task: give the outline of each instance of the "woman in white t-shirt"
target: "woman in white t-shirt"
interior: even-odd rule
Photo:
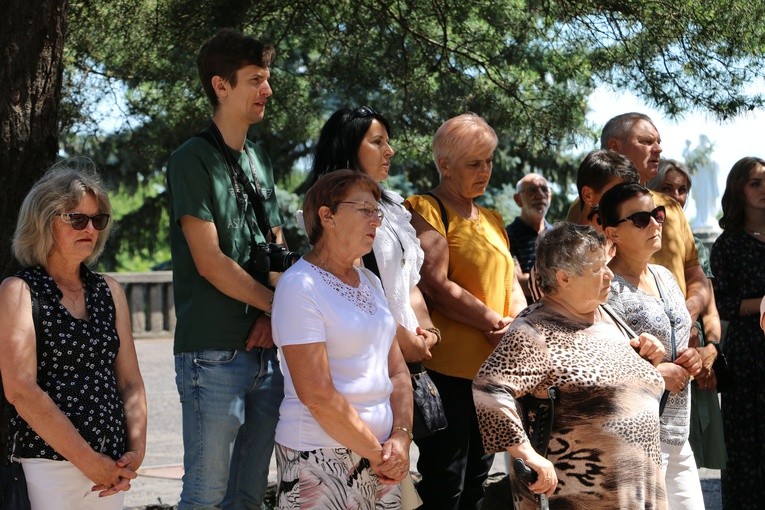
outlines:
[[[275,293],[272,320],[274,341],[280,351],[285,381],[285,394],[276,431],[276,450],[279,481],[277,499],[278,508],[398,507],[400,500],[399,482],[408,474],[412,416],[412,390],[408,371],[399,347],[394,341],[396,323],[389,310],[379,279],[367,269],[354,267],[354,261],[370,251],[384,215],[378,203],[381,191],[376,182],[365,174],[341,169],[321,177],[306,194],[303,208],[306,231],[313,249],[282,275]]]

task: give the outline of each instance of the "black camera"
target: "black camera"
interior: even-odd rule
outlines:
[[[254,270],[259,273],[278,272],[284,272],[296,262],[300,259],[301,255],[298,253],[290,251],[280,244],[262,242],[257,244],[253,261]]]

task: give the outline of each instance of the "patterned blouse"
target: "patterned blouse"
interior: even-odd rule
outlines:
[[[498,346],[484,363],[473,384],[473,394],[484,447],[487,453],[503,451],[508,447],[528,441],[515,399],[527,394],[543,397],[550,386],[558,387],[560,397],[556,404],[547,457],[555,467],[559,480],[555,493],[550,499],[550,508],[572,508],[594,510],[633,509],[667,509],[665,489],[661,469],[658,407],[664,385],[660,374],[650,363],[639,357],[620,330],[605,317],[596,325],[575,321],[538,302],[524,309],[511,325]],[[515,510],[539,509],[538,503],[526,485],[511,474]]]
[[[639,334],[644,332],[652,334],[660,340],[666,349],[666,353],[663,362],[673,362],[671,344],[672,340],[670,318],[665,311],[665,301],[634,286],[619,275],[615,273],[611,286],[608,303],[620,316],[624,318],[634,331]],[[669,270],[661,266],[649,264],[649,268],[661,283],[662,289],[675,331],[675,347],[678,354],[688,347],[691,324],[691,319],[685,304],[685,299],[677,283]],[[690,426],[690,384],[686,386],[679,394],[670,393],[661,418],[661,442],[672,445],[683,445],[688,438]]]
[[[60,302],[63,295],[50,275],[40,266],[23,269],[16,276],[24,280],[38,297],[42,332],[38,332],[37,361],[38,384],[50,397],[94,450],[117,459],[125,452],[127,435],[122,398],[118,391],[114,367],[120,344],[116,328],[116,311],[111,293],[105,279],[82,265],[80,271],[85,290],[88,320],[75,319]],[[22,458],[39,458],[55,460],[66,460],[35,433],[19,415],[15,414],[11,419],[9,427],[9,446],[15,441],[15,455]]]

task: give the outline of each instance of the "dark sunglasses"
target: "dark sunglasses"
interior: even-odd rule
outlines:
[[[379,115],[375,110],[370,107],[366,106],[360,106],[353,111],[354,115],[361,118],[366,117],[373,116],[377,116]]]
[[[633,223],[636,228],[642,229],[648,226],[652,217],[660,224],[664,222],[666,217],[665,206],[659,206],[649,212],[643,211],[634,213],[616,222],[616,225],[629,220]]]
[[[76,230],[81,230],[85,229],[90,221],[92,221],[93,227],[98,231],[105,229],[108,224],[111,215],[105,213],[101,213],[93,216],[89,216],[83,213],[75,213],[58,213],[57,216],[60,216],[62,220]]]

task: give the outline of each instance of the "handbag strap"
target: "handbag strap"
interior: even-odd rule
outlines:
[[[649,266],[648,267],[656,283],[658,291],[664,307],[665,311],[670,323],[670,332],[671,360],[673,361],[677,358],[676,345],[676,340],[674,323],[672,314],[671,314],[668,303],[668,298],[660,278],[655,271]],[[669,390],[665,390],[660,401],[659,412],[660,416],[662,415],[670,394]]]
[[[433,198],[437,203],[439,207],[440,212],[442,221],[444,226],[445,234],[446,236],[448,233],[448,228],[449,230],[448,221],[448,214],[445,207],[443,203],[434,193],[430,192],[426,192],[425,194]]]
[[[35,331],[36,350],[39,354],[42,338],[42,322],[40,314],[40,305],[37,292],[30,287],[31,307],[33,323]],[[14,462],[15,448],[18,431],[11,441],[6,443],[3,458],[6,462]],[[5,430],[8,431],[10,420],[10,413],[4,412],[5,417],[8,419],[5,425]],[[4,406],[6,410],[12,407],[8,400],[3,399]]]
[[[616,311],[611,308],[606,302],[600,305],[601,310],[607,314],[612,320],[618,328],[622,330],[622,333],[630,339],[635,338],[639,336]]]
[[[653,276],[656,283],[659,294],[664,306],[665,311],[670,323],[671,339],[671,358],[673,362],[677,357],[676,338],[673,317],[669,308],[668,298],[660,278],[658,276],[649,265],[649,270]]]

